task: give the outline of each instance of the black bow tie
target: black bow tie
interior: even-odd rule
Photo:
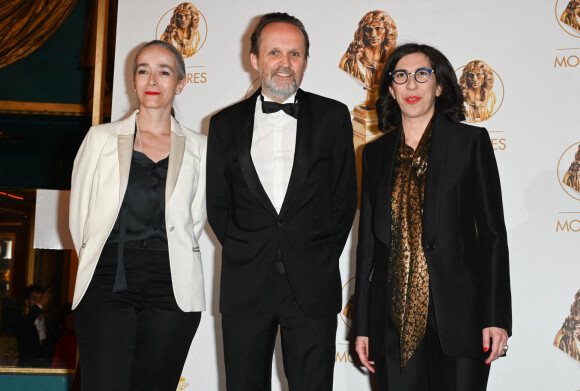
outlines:
[[[298,115],[299,105],[298,103],[287,103],[283,104],[275,102],[263,100],[262,96],[262,111],[266,114],[273,113],[277,112],[281,110],[296,119]]]

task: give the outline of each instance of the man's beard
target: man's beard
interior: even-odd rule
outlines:
[[[269,78],[264,77],[263,71],[260,67],[259,73],[262,85],[262,88],[275,98],[283,101],[294,94],[299,89],[299,84],[296,78],[296,74],[289,68],[283,67],[279,67],[271,74]],[[274,78],[275,74],[281,72],[290,74],[292,78],[292,82],[288,84],[278,85],[274,82]]]

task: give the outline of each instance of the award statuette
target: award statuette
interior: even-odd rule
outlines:
[[[375,108],[378,95],[379,84],[387,59],[394,49],[397,41],[397,28],[395,23],[388,13],[381,11],[370,11],[360,21],[354,34],[354,38],[339,63],[339,68],[350,74],[362,84],[367,95],[364,103],[355,106],[352,112],[354,117],[352,121],[357,172],[358,192],[360,197],[362,170],[362,149],[365,144],[382,135],[378,128],[378,116]]]
[[[562,181],[564,184],[578,192],[580,192],[580,145],[575,154],[575,158],[563,178]]]
[[[178,5],[174,10],[169,24],[160,38],[160,40],[168,43],[175,47],[181,54],[184,59],[188,58],[194,55],[200,49],[201,36],[199,29],[200,19],[200,11],[191,3],[185,2]]]
[[[378,118],[375,106],[377,97],[373,95],[373,91],[369,88],[364,88],[367,92],[367,98],[364,103],[355,106],[352,112],[354,116],[352,124],[353,126],[354,135],[362,139],[365,143],[373,140],[382,134],[378,129]]]
[[[365,102],[356,106],[353,111],[354,118],[352,123],[355,135],[363,144],[376,138],[382,134],[378,128],[378,119],[375,107],[378,96],[378,87],[383,70],[388,57],[395,47],[397,38],[397,30],[396,25],[392,18],[385,11],[370,11],[360,21],[353,40],[341,60],[339,66],[343,70],[362,82],[367,93]]]
[[[565,320],[561,328],[558,332],[553,343],[556,347],[576,360],[580,362],[580,290],[575,294],[574,301],[570,308],[570,315]]]
[[[464,103],[466,118],[468,122],[480,122],[488,120],[494,113],[494,109],[496,102],[496,96],[493,90],[494,82],[494,78],[493,71],[486,62],[479,60],[475,60],[470,62],[463,68],[463,72],[459,79],[459,83],[464,97]]]
[[[579,31],[580,31],[580,0],[570,0],[567,6],[561,15],[560,20],[571,27]]]

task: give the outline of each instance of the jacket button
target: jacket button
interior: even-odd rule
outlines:
[[[425,248],[427,251],[431,251],[434,250],[435,246],[433,243],[427,243],[425,247]]]

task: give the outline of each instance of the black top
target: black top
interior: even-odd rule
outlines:
[[[156,163],[144,154],[133,150],[131,165],[127,188],[118,218],[106,243],[121,243],[151,239],[159,239],[167,243],[167,237],[165,223],[165,193],[168,164],[168,156]],[[119,240],[123,235],[120,228],[124,225],[124,239]]]

